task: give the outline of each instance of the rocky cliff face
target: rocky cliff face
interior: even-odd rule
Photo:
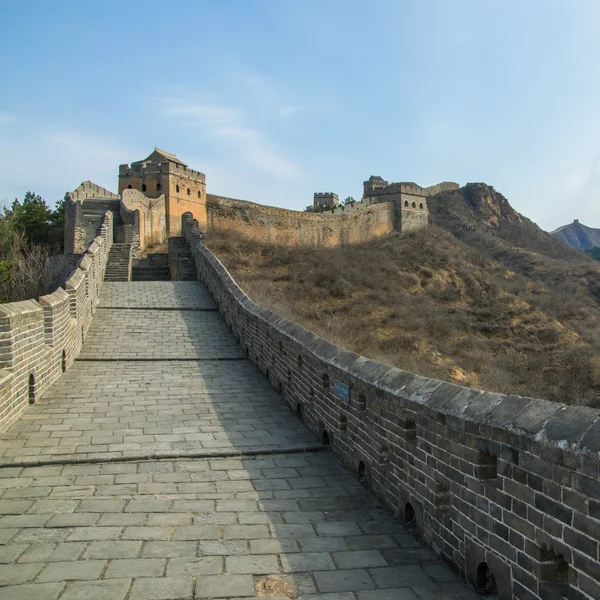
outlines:
[[[596,246],[600,247],[600,229],[588,227],[582,224],[578,220],[574,220],[573,223],[560,227],[550,234],[570,247],[582,250],[590,249]]]

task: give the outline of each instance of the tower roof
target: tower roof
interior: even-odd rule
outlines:
[[[185,167],[189,166],[177,158],[175,154],[169,153],[156,147],[155,147],[154,151],[146,158],[141,162],[156,162],[162,159],[166,159],[168,161]]]

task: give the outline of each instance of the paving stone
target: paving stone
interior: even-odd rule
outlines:
[[[14,585],[10,585],[2,588],[2,600],[56,600],[65,586],[64,582],[54,583]]]
[[[366,570],[362,569],[358,569],[350,571],[343,570],[329,571],[319,571],[314,573],[314,577],[320,592],[335,592],[356,591],[374,589],[374,584]]]
[[[250,539],[269,538],[269,532],[267,527],[263,525],[232,525],[228,526],[226,525],[223,529],[223,539]]]
[[[376,590],[363,591],[357,593],[358,600],[419,600],[422,596],[417,596],[411,589],[407,588],[394,588],[396,589]]]
[[[204,556],[197,558],[170,559],[168,564],[166,573],[168,577],[191,576],[199,576],[219,574],[223,572],[223,559],[219,556]]]
[[[69,527],[92,526],[100,519],[100,515],[96,513],[67,513],[65,514],[58,514],[53,516],[45,525],[45,527],[55,527],[59,528],[64,527]]]
[[[29,545],[27,550],[21,556],[18,562],[22,563],[27,562],[43,562],[66,561],[76,561],[82,554],[88,545],[84,542],[64,542],[60,543],[46,543]]]
[[[235,556],[226,558],[226,571],[230,574],[242,574],[246,573],[253,574],[258,574],[275,573],[279,571],[279,567],[276,555],[251,555],[249,556]]]
[[[64,593],[61,597],[61,600],[124,600],[127,594],[131,581],[130,579],[109,579],[108,580],[77,582],[73,582],[68,585]]]
[[[123,529],[122,527],[75,527],[67,538],[67,542],[81,541],[104,540],[115,540],[119,538]]]
[[[166,563],[166,559],[119,559],[111,560],[104,574],[104,578],[110,579],[114,578],[133,577],[131,578],[144,577],[156,577],[162,575],[164,571]]]
[[[301,538],[297,540],[303,552],[330,552],[343,551],[347,550],[347,545],[345,539],[340,537],[315,537],[311,538]]]
[[[0,585],[16,585],[28,582],[34,579],[37,575],[44,567],[44,565],[40,563],[29,563],[25,564],[0,564]]]
[[[378,587],[385,588],[406,587],[430,583],[431,580],[425,571],[418,565],[395,566],[394,567],[370,569],[370,572]]]
[[[171,527],[151,526],[133,526],[125,528],[125,529],[121,537],[124,540],[167,540],[170,538],[172,529]]]
[[[220,528],[216,525],[192,525],[190,526],[178,526],[174,527],[173,540],[218,540],[220,537]]]
[[[214,555],[225,556],[241,554],[246,554],[248,551],[248,542],[244,540],[245,541],[232,540],[234,541],[201,541],[199,544],[199,555]]]
[[[125,510],[126,513],[132,512],[139,513],[145,513],[158,512],[156,513],[168,512],[171,501],[169,500],[133,500],[129,501]]]
[[[357,600],[354,594],[350,592],[343,592],[341,593],[319,594],[314,594],[302,595],[298,597],[298,600]]]
[[[98,579],[106,565],[106,561],[100,560],[86,560],[82,561],[56,562],[48,564],[38,577],[37,581],[40,582],[77,580],[91,580]]]
[[[5,546],[0,546],[0,563],[10,563],[16,560],[23,552],[29,548],[29,544],[13,544]]]
[[[143,513],[110,513],[101,515],[96,525],[104,527],[107,526],[139,526],[143,525],[147,518],[147,515]]]
[[[282,539],[272,539],[250,540],[250,552],[253,554],[268,554],[291,553],[300,552],[297,542],[293,539],[286,538]]]
[[[333,522],[329,523],[319,523],[315,524],[315,528],[319,536],[352,536],[361,535],[361,531],[357,523],[351,522]]]
[[[128,600],[184,600],[192,597],[193,591],[193,577],[179,576],[177,577],[145,578],[136,579],[133,584]]]
[[[136,558],[138,555],[143,542],[138,541],[92,541],[86,550],[83,557],[86,559],[103,558],[109,559],[128,558]]]
[[[254,585],[252,575],[238,575],[224,574],[222,575],[209,575],[199,578],[196,583],[195,594],[196,598],[231,598],[254,597]]]
[[[362,550],[360,551],[338,552],[331,554],[338,568],[343,569],[365,568],[374,567],[381,567],[388,566],[387,562],[378,550]]]
[[[198,543],[190,541],[150,541],[145,544],[143,551],[142,556],[146,558],[161,557],[169,558],[190,557],[196,557],[198,550]]]
[[[304,553],[281,554],[281,562],[284,572],[299,572],[326,571],[335,569],[335,566],[330,555],[324,552],[302,552]]]

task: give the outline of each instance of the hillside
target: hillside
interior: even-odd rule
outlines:
[[[582,250],[590,249],[594,247],[600,247],[600,230],[583,225],[577,219],[573,223],[560,227],[550,234],[570,247]]]
[[[514,210],[502,195],[485,184],[470,184],[458,190],[440,193],[429,200],[432,226],[427,230],[387,236],[361,245],[338,248],[284,248],[251,242],[236,235],[211,235],[206,244],[217,254],[250,297],[335,343],[369,357],[411,371],[475,387],[578,404],[600,406],[600,266],[586,255],[567,247]]]

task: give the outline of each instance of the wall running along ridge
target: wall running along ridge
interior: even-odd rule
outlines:
[[[393,204],[383,203],[369,206],[358,202],[352,205],[341,207],[321,213],[310,213],[266,206],[246,201],[207,195],[207,230],[232,230],[256,241],[292,246],[296,245],[335,246],[361,242],[390,233],[393,229]]]
[[[90,245],[75,270],[67,280],[65,286],[48,295],[39,298],[39,302],[33,299],[20,302],[0,304],[0,430],[4,428],[19,417],[28,406],[38,400],[46,390],[73,362],[79,353],[96,308],[103,279],[106,262],[113,240],[113,213],[107,212],[103,219],[99,234]]]
[[[597,600],[600,596],[599,540],[600,536],[600,411],[539,400],[484,392],[408,373],[345,351],[249,300],[216,257],[203,244],[203,237],[191,214],[183,215],[183,232],[193,252],[199,279],[207,285],[225,321],[246,352],[290,406],[348,466],[360,475],[393,513],[414,527],[416,534],[478,590],[491,590],[491,572],[497,585],[500,600],[554,600],[568,596],[569,600]],[[334,396],[334,380],[350,387],[349,404]]]

